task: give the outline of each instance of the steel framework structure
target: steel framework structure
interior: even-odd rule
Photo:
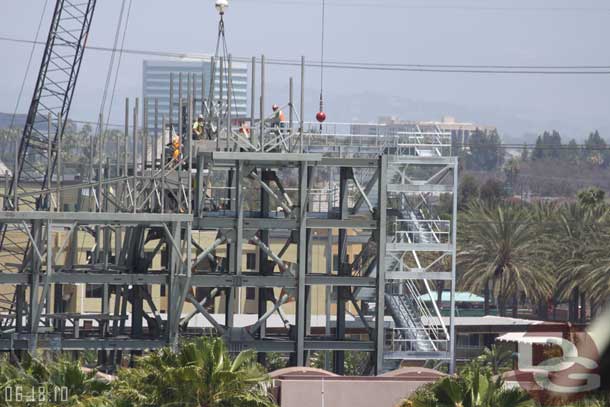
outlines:
[[[112,140],[116,149],[104,148],[108,138],[104,132],[99,138],[98,156],[90,160],[91,180],[73,185],[48,182],[43,190],[4,193],[5,211],[0,212],[0,222],[6,225],[6,235],[26,236],[30,249],[23,260],[13,255],[0,265],[0,289],[16,296],[1,318],[0,350],[10,351],[43,348],[58,350],[99,349],[100,363],[115,364],[123,352],[177,345],[178,337],[213,333],[224,337],[233,352],[248,348],[262,352],[289,352],[293,364],[304,365],[313,351],[333,352],[333,369],[343,374],[345,351],[366,351],[372,356],[365,371],[379,372],[404,359],[453,361],[457,158],[451,157],[449,136],[437,129],[415,129],[405,133],[368,136],[352,136],[349,124],[310,124],[303,121],[304,63],[301,69],[301,100],[298,112],[295,107],[292,78],[289,83],[288,121],[278,124],[265,115],[264,57],[253,61],[252,101],[255,101],[256,67],[261,66],[260,110],[257,118],[253,106],[250,118],[232,118],[230,109],[209,109],[219,103],[190,77],[177,76],[180,88],[176,98],[170,85],[170,106],[181,114],[177,124],[155,114],[154,123],[148,123],[148,109],[157,111],[158,101],[146,100],[132,108],[126,103],[124,139]],[[74,285],[95,284],[102,287],[100,312],[75,312],[69,309]],[[247,287],[256,291],[258,317],[255,323],[244,327],[234,321],[238,290]],[[323,333],[312,330],[311,297],[314,286],[325,287],[326,328]],[[450,282],[451,301],[449,321],[445,322],[436,303],[427,303],[421,296],[439,287],[438,282]],[[211,140],[192,141],[190,124],[197,113],[203,113]],[[14,210],[10,203],[37,197],[52,204],[39,211]],[[312,266],[313,248],[321,239],[324,235],[326,268],[318,271]],[[62,198],[72,191],[78,192],[77,212],[62,212]],[[219,295],[224,302],[224,321],[220,321],[209,311],[209,304]],[[167,297],[166,312],[151,296],[150,286],[161,286]],[[231,89],[231,57],[215,75]],[[267,330],[268,319],[277,312],[285,324],[284,330]],[[442,199],[451,202],[450,217],[441,220],[437,209]],[[165,145],[176,135],[183,141],[177,155]],[[353,311],[360,334],[350,333],[346,316]],[[202,314],[211,329],[193,325],[193,315]],[[256,265],[243,264],[245,255],[256,251]],[[295,302],[295,318],[286,317],[283,308]],[[3,254],[13,253],[7,240],[1,247]],[[358,253],[350,260],[347,253],[356,246]],[[197,288],[205,288],[206,296],[196,297]],[[184,308],[185,302],[193,305],[193,312]]]

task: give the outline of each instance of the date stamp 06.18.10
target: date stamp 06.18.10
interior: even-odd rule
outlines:
[[[0,398],[5,402],[28,402],[37,403],[35,402],[56,403],[67,402],[69,398],[69,391],[68,387],[62,386],[30,386],[17,385],[5,387],[0,395]]]

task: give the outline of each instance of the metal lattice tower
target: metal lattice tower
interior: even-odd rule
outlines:
[[[67,115],[95,1],[79,6],[59,0],[39,80],[20,151],[19,171],[4,198],[4,210],[0,214],[4,237],[0,259],[0,294],[15,298],[1,314],[0,351],[98,349],[100,364],[115,365],[123,353],[176,345],[181,338],[197,335],[220,335],[233,351],[255,348],[263,360],[265,352],[289,353],[292,365],[304,365],[313,352],[331,353],[335,372],[344,373],[345,351],[369,352],[365,373],[381,372],[401,360],[436,360],[454,363],[454,322],[457,159],[451,156],[450,136],[437,128],[415,128],[397,132],[378,125],[373,134],[360,135],[350,123],[305,123],[304,118],[304,59],[301,65],[301,95],[297,110],[290,78],[287,122],[275,123],[265,113],[265,62],[260,60],[260,108],[256,116],[255,102],[257,60],[252,63],[251,117],[231,118],[231,108],[223,109],[222,83],[228,80],[226,100],[231,101],[231,64],[212,64],[209,94],[201,87],[199,108],[195,79],[178,75],[178,95],[174,95],[173,74],[169,92],[170,120],[158,114],[159,100],[126,101],[124,135],[116,135],[113,149],[104,148],[104,137],[99,137],[98,154],[90,164],[88,181],[62,185],[61,166],[56,166],[63,124],[60,119]],[[446,321],[435,303],[427,304],[421,296],[433,292],[432,282],[448,283],[452,304]],[[313,330],[312,294],[318,285],[324,287],[325,330]],[[256,305],[251,323],[239,323],[240,290],[254,289]],[[192,140],[190,124],[201,113],[212,140]],[[90,289],[98,290],[97,310],[79,308],[74,300]],[[441,219],[437,206],[445,195],[452,201],[451,220]],[[64,213],[60,196],[76,195],[76,210]],[[315,268],[311,258],[322,249],[326,262],[322,270]],[[66,55],[57,50],[69,49],[74,67],[68,72]],[[83,23],[80,34],[68,27],[68,21]],[[249,132],[236,125],[235,121],[249,122]],[[174,108],[180,113],[177,124],[171,119]],[[176,135],[180,147],[166,144]],[[281,326],[269,324],[277,313]],[[43,132],[50,116],[54,127]],[[154,122],[150,124],[148,110],[154,109]],[[218,77],[220,96],[213,93]],[[63,100],[59,108],[49,102]],[[224,313],[212,315],[215,306]]]

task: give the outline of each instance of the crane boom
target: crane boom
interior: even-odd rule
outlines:
[[[58,151],[57,147],[65,128],[82,62],[97,0],[57,0],[55,6],[49,31],[33,95],[17,153],[16,169],[13,173],[6,196],[19,196],[18,201],[5,199],[5,210],[18,210],[17,204],[22,205],[28,210],[48,210],[50,206],[50,194],[43,194],[44,190],[49,188],[56,166]],[[6,244],[6,228],[0,224],[0,251],[18,258],[27,251],[27,240],[12,238],[10,244]],[[49,116],[51,125],[49,129]]]
[[[46,188],[53,174],[57,157],[56,145],[62,135],[69,112],[84,53],[94,11],[97,0],[81,1],[57,0],[34,92],[28,113],[18,153],[18,171],[14,174],[10,186],[12,192],[15,188],[22,189],[23,184],[28,184],[28,189],[32,189],[33,184],[39,190]],[[33,209],[43,209],[45,204],[38,197],[29,198],[25,197],[21,202]],[[48,174],[47,157],[51,153],[51,173]],[[48,133],[53,137],[51,152],[48,147]],[[51,115],[52,129],[48,131],[48,115]],[[61,126],[58,126],[58,120],[61,116]]]

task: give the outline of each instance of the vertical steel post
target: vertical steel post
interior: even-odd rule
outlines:
[[[19,173],[19,155],[17,152],[15,155],[14,165],[13,169],[14,179],[17,180],[17,176]],[[18,209],[18,194],[16,182],[13,188],[13,207],[16,212]],[[16,139],[15,144],[15,151],[18,151],[20,142],[19,139]]]
[[[152,160],[151,164],[153,176],[156,169],[156,161],[158,153],[159,134],[158,121],[159,108],[158,107],[158,98],[155,98],[154,107],[154,139],[152,145]]]
[[[303,55],[301,58],[301,84],[300,107],[300,122],[299,126],[300,136],[300,153],[304,152],[304,115],[305,93],[305,58]]]
[[[125,139],[123,155],[124,159],[123,160],[123,176],[127,183],[129,179],[128,176],[128,151],[129,129],[129,121],[130,111],[129,102],[129,98],[126,98],[125,103],[125,111],[124,134],[124,139]]]
[[[255,96],[256,92],[256,57],[252,57],[251,72],[251,84],[250,107],[251,111],[250,118],[250,130],[251,138],[250,142],[256,146],[256,141],[254,137],[255,108],[256,100]]]
[[[271,202],[270,196],[264,188],[260,188],[260,218],[269,218],[271,214],[270,212]],[[258,249],[258,259],[259,275],[264,276],[268,275],[272,270],[268,258],[268,254],[261,248]],[[258,287],[258,318],[263,317],[267,311],[268,289],[264,287]],[[262,229],[260,233],[260,238],[263,243],[268,246],[269,244],[269,229]],[[264,169],[260,169],[262,182],[267,183],[271,180],[270,171]],[[266,323],[263,323],[260,328],[259,334],[259,338],[262,339],[266,336]],[[265,361],[265,355],[259,352],[259,362],[262,363]]]
[[[349,287],[337,287],[336,327],[335,338],[339,341],[345,340],[346,328],[346,305],[349,291]],[[340,219],[345,220],[348,218],[349,214],[348,200],[349,194],[348,182],[350,178],[350,167],[340,167]],[[347,259],[347,229],[341,227],[338,232],[338,260],[339,268],[338,272],[339,276],[349,276],[349,265]],[[344,371],[345,352],[340,350],[334,352],[334,369],[335,373],[342,375]]]
[[[178,81],[178,136],[180,137],[180,141],[181,147],[184,141],[183,137],[184,135],[183,122],[184,118],[183,113],[183,81],[182,72],[179,72]]]
[[[233,328],[234,324],[234,312],[237,288],[228,288],[226,291],[226,301],[225,322],[226,328]],[[232,192],[233,186],[237,190],[238,181],[236,178],[238,172],[232,168],[228,172],[228,198],[230,211],[234,211],[237,212],[237,203],[236,196]],[[228,241],[227,243],[226,254],[227,268],[232,271],[236,269],[237,258],[234,254],[235,241]]]
[[[229,151],[230,145],[230,139],[232,135],[232,95],[233,97],[232,90],[232,58],[229,54],[227,64],[228,68],[227,81],[227,126],[226,151]]]
[[[183,111],[184,104],[183,103],[183,83],[182,72],[179,73],[178,88],[178,133],[180,149],[179,161],[182,161],[184,149],[184,129],[183,122],[184,118]],[[178,181],[177,194],[177,210],[179,211],[182,206],[182,162],[180,162],[177,166],[176,172]]]
[[[452,257],[451,266],[451,288],[450,311],[450,360],[449,373],[454,375],[456,367],[456,361],[455,348],[456,344],[455,335],[455,313],[456,309],[455,300],[456,278],[456,259],[457,225],[458,203],[458,184],[459,180],[458,173],[458,158],[454,156],[453,171],[453,186],[452,190],[453,194],[452,210],[453,214],[451,222],[452,230],[451,242],[452,246],[451,253]]]
[[[96,212],[102,213],[102,169],[103,123],[103,116],[100,112],[99,119],[99,131],[97,143],[97,158],[98,162],[97,175],[97,186],[96,190],[97,204]],[[95,240],[96,244],[92,263],[96,263],[99,262],[102,238],[101,237],[101,229],[100,225],[96,225],[95,230]],[[91,158],[91,166],[93,166],[93,155]]]
[[[205,102],[206,90],[205,86],[206,86],[205,76],[203,68],[202,67],[201,78],[201,97],[200,114],[205,116]]]
[[[104,139],[103,116],[102,114],[99,115],[100,127],[100,131],[98,137],[99,137],[98,142],[98,165],[97,190],[98,208],[98,212],[102,212],[102,168]]]
[[[330,276],[332,274],[333,266],[333,229],[327,229],[327,236],[325,248],[326,266],[326,274]],[[325,335],[328,339],[331,335],[331,308],[332,290],[331,286],[327,285],[325,287]],[[331,358],[332,352],[327,351],[325,354],[324,365],[324,370],[329,370],[331,367]],[[328,212],[332,211],[331,205],[329,204]]]
[[[261,147],[261,151],[265,151],[263,147],[265,142],[264,132],[265,122],[265,79],[265,57],[263,54],[261,57],[261,85],[260,108],[260,140],[259,140]]]
[[[136,98],[133,113],[133,153],[132,151],[133,179],[132,193],[133,199],[133,213],[137,213],[137,199],[138,197],[136,189],[137,179],[137,144],[138,122],[139,98]]]
[[[234,253],[235,259],[234,263],[235,267],[234,271],[236,275],[241,275],[242,271],[242,255],[243,233],[244,228],[243,221],[244,217],[243,208],[243,203],[244,199],[242,187],[243,165],[242,161],[236,161],[235,186],[235,195],[237,219],[236,230],[236,236],[234,245]],[[242,301],[239,297],[237,301]]]
[[[293,96],[294,98],[293,89],[293,82],[294,82],[292,77],[290,77],[289,80],[289,130],[290,128],[289,134],[292,135],[293,125],[293,118],[294,114],[293,107],[294,103]]]
[[[220,149],[220,141],[221,129],[223,122],[223,118],[224,114],[223,110],[223,96],[224,74],[224,60],[221,56],[220,60],[219,73],[219,87],[218,108],[217,127],[217,131],[216,150],[219,151]]]
[[[308,170],[306,161],[301,161],[299,169],[299,231],[298,254],[297,304],[296,320],[297,326],[296,351],[297,353],[296,358],[298,366],[305,366],[305,353],[304,348],[306,321],[306,289],[305,285],[308,256],[308,244],[306,223],[308,182]]]
[[[192,130],[193,120],[193,115],[195,84],[195,74],[189,74],[189,78],[188,83],[189,83],[188,100],[188,127],[186,131],[187,144],[188,156],[188,192],[187,196],[188,202],[187,201],[188,213],[191,214],[192,212],[192,157],[193,150],[192,141],[193,137]]]
[[[143,116],[142,120],[143,124],[142,129],[142,161],[141,159],[142,167],[141,174],[143,178],[144,176],[147,164],[148,152],[149,127],[149,116],[148,118],[149,110],[149,100],[146,96],[143,99]]]
[[[31,334],[35,334],[33,339],[29,344],[29,350],[32,351],[36,348],[36,336],[38,329],[38,323],[37,312],[39,304],[39,289],[41,260],[37,255],[35,247],[39,247],[42,251],[42,220],[36,220],[32,222],[31,236],[32,238],[29,254],[30,272],[31,284],[29,288],[30,305],[29,308],[28,323]]]
[[[4,198],[3,206],[4,210],[9,210],[10,208],[10,198],[9,194],[10,182],[10,173],[8,169],[6,169],[4,175],[4,179],[5,183],[3,192]]]
[[[161,213],[164,213],[165,203],[165,178],[166,170],[165,172],[166,162],[166,152],[165,143],[163,142],[161,144],[161,207],[160,209]],[[166,118],[163,114],[162,121],[162,133],[161,135],[162,141],[164,137],[163,134],[165,132],[166,124]]]
[[[62,200],[61,196],[62,196],[63,172],[62,147],[62,137],[57,137],[57,183],[57,210],[62,211],[63,209],[61,205]],[[57,119],[58,123],[58,128],[61,129],[63,125],[63,118],[60,112]],[[15,199],[16,209],[18,208],[18,204],[17,199]]]
[[[47,117],[48,126],[47,145],[48,154],[47,155],[47,183],[46,188],[48,191],[46,198],[47,200],[46,207],[48,211],[52,211],[52,156],[53,152],[52,131],[52,117],[50,112]],[[8,189],[5,189],[5,194],[8,193]],[[5,206],[6,209],[6,203]]]
[[[385,262],[387,231],[386,229],[387,219],[387,155],[380,155],[379,162],[378,197],[378,210],[377,229],[375,233],[377,234],[377,265],[376,288],[376,300],[375,337],[375,370],[376,374],[380,374],[383,368],[384,334],[385,283],[385,275],[386,267]]]
[[[170,144],[172,143],[173,130],[174,120],[173,116],[174,96],[174,74],[172,71],[170,74],[170,78],[169,101],[169,115],[168,120],[169,128],[168,139],[166,142]]]

